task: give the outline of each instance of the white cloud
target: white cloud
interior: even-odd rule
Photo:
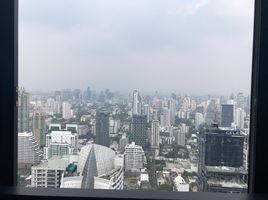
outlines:
[[[169,12],[169,14],[185,14],[194,16],[201,8],[209,4],[210,2],[210,0],[198,0],[194,2],[190,2],[190,1],[183,5],[184,4],[177,5],[180,7],[174,12]]]

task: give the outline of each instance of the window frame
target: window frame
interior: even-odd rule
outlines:
[[[18,74],[18,0],[0,0],[0,23],[1,27],[0,36],[0,59],[2,74],[0,81],[0,90],[2,97],[0,100],[0,122],[1,126],[0,145],[1,160],[0,171],[0,194],[19,194],[29,196],[47,196],[55,198],[68,197],[76,198],[83,197],[101,198],[142,199],[204,199],[224,198],[233,199],[243,199],[246,195],[210,193],[186,193],[166,192],[130,191],[110,191],[96,190],[92,191],[72,189],[66,189],[28,188],[21,188],[16,186],[17,180],[17,117],[18,113],[17,108]],[[268,146],[265,141],[268,141],[268,134],[265,134],[266,128],[266,121],[265,111],[268,111],[268,91],[268,67],[268,56],[264,56],[268,49],[268,1],[262,0],[255,0],[253,48],[251,91],[251,109],[250,132],[249,159],[249,172],[248,191],[250,194],[255,193],[266,193],[268,183],[264,181],[268,179],[268,162],[264,162],[263,153],[268,152]]]

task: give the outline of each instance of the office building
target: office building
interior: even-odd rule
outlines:
[[[23,88],[20,88],[18,92],[18,132],[28,132],[29,130],[29,100],[30,96],[28,92]]]
[[[230,104],[222,104],[221,122],[221,126],[224,127],[231,127],[231,125],[234,121],[234,105]]]
[[[109,113],[101,112],[97,112],[96,117],[96,144],[102,145],[108,147],[110,146],[109,133]]]
[[[131,137],[132,141],[133,141],[138,145],[142,146],[143,150],[144,149],[146,148],[147,138],[147,127],[146,116],[135,115],[132,117],[131,130]]]
[[[135,142],[132,142],[132,143],[126,146],[125,148],[124,159],[125,157],[125,162],[124,167],[125,165],[125,171],[141,171],[139,170],[143,168],[144,159],[145,155],[143,149],[140,145],[136,145]]]
[[[244,167],[244,162],[245,134],[238,129],[232,128],[221,127],[219,128],[217,124],[213,124],[213,126],[206,129],[200,129],[199,150],[200,154],[199,159],[199,173],[201,176],[202,184],[203,191],[212,192],[216,192],[243,193],[247,191],[247,184],[246,182],[247,172]]]
[[[41,110],[38,110],[34,111],[32,119],[32,130],[35,137],[40,147],[44,147],[45,146],[46,128],[45,118],[44,114]]]

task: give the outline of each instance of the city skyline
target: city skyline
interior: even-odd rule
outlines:
[[[236,93],[240,91],[250,94],[253,20],[253,1],[214,1],[206,0],[184,1],[170,1],[166,4],[161,1],[82,1],[57,1],[52,9],[50,2],[26,0],[28,1],[20,1],[19,28],[19,85],[24,86],[30,91],[69,88],[82,88],[88,85],[99,91],[105,89],[108,85],[110,89],[128,92],[136,89],[140,91],[164,91],[168,93],[215,93],[230,94],[230,89]]]

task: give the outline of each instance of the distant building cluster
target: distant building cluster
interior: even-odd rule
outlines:
[[[29,93],[22,87],[18,93],[18,178],[21,186],[32,187],[99,189],[122,190],[157,190],[189,192],[198,192],[202,191],[211,192],[243,193],[247,192],[248,166],[248,150],[250,110],[250,97],[240,92],[236,95],[225,96],[213,95],[188,95],[176,94],[166,95],[156,92],[152,94],[142,94],[138,89],[127,95],[107,89],[103,91],[95,91],[88,87],[85,91],[66,89],[49,93]]]

